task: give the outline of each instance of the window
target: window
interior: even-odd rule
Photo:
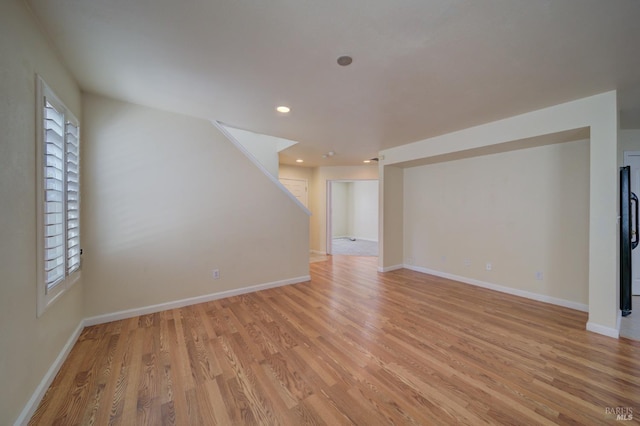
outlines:
[[[41,78],[37,78],[37,116],[38,190],[38,268],[39,274],[38,287],[38,316],[42,314],[50,304],[76,282],[80,273],[80,184],[79,177],[80,155],[79,122],[44,82]]]

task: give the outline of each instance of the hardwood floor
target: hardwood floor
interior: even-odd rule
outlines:
[[[377,274],[375,258],[335,257],[311,265],[312,281],[86,328],[29,423],[34,425],[67,424],[174,424],[178,425],[243,424],[370,424],[599,424],[616,422],[615,412],[632,415],[635,423],[640,417],[640,342],[622,338],[617,340],[584,331],[587,314],[404,270]]]

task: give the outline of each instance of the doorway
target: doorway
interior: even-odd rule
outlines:
[[[624,151],[624,166],[630,166],[630,190],[637,195],[640,194],[640,151]],[[640,296],[640,247],[632,251],[632,294],[635,296]],[[632,223],[636,223],[635,210],[632,210]]]
[[[378,180],[334,180],[327,182],[327,234],[326,238],[327,254],[340,255],[378,256]]]
[[[626,317],[622,317],[620,327],[620,335],[624,337],[640,340],[640,246],[632,251],[631,257],[632,269],[632,313]],[[640,151],[624,151],[624,166],[630,166],[630,190],[637,195],[640,194]],[[632,209],[632,223],[636,223],[635,218],[636,211]]]

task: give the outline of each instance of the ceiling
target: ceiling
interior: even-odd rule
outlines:
[[[362,160],[377,156],[377,151],[618,88],[621,126],[640,129],[640,0],[278,0],[26,0],[82,89],[122,100],[226,123],[234,127],[300,142],[281,153],[281,161],[288,164],[301,157],[307,166],[362,164]],[[335,62],[342,55],[352,55],[354,63],[344,68]],[[286,115],[274,111],[277,105],[288,105],[292,111]],[[321,158],[331,150],[335,155]]]

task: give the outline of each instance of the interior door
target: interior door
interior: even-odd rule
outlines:
[[[289,190],[304,206],[308,208],[308,199],[307,180],[303,179],[297,179],[281,178],[279,179],[283,186]]]
[[[630,188],[632,193],[640,194],[640,152],[625,152],[625,165],[630,167]],[[640,246],[632,251],[632,295],[640,295]],[[635,209],[631,209],[631,214],[632,234],[636,239],[638,230],[634,228],[637,222],[635,216]]]

